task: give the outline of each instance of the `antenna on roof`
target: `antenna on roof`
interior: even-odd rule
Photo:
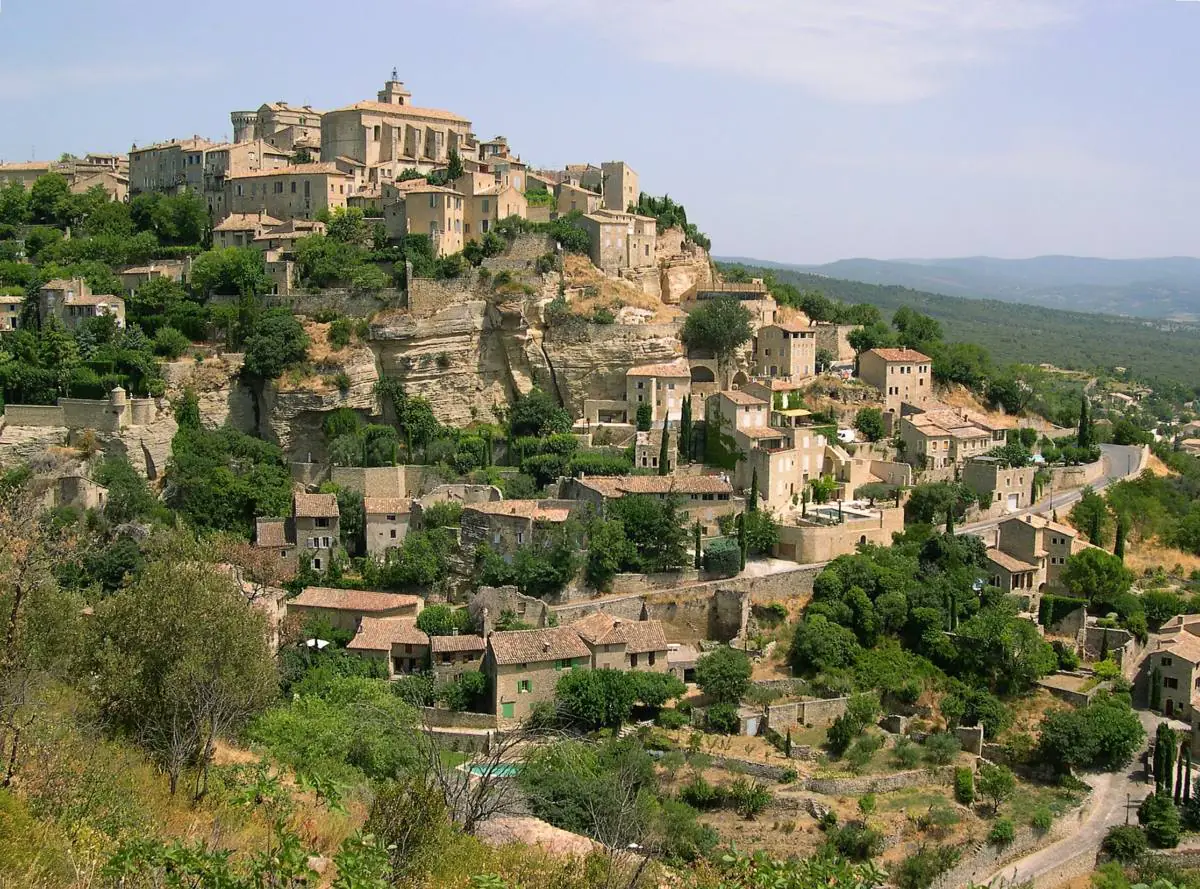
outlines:
[[[393,66],[391,80],[396,82],[398,79],[398,68]]]

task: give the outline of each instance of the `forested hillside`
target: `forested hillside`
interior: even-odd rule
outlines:
[[[975,343],[987,349],[997,363],[1052,363],[1059,366],[1086,369],[1123,366],[1140,379],[1164,378],[1190,387],[1200,381],[1200,328],[1161,322],[1139,321],[1112,316],[1063,311],[1022,304],[944,296],[896,286],[882,286],[800,273],[781,268],[745,268],[751,274],[773,274],[779,282],[789,284],[802,291],[815,290],[842,301],[875,305],[887,316],[904,305],[939,320],[949,341]]]

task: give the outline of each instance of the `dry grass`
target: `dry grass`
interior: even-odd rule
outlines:
[[[1148,570],[1153,571],[1161,567],[1170,574],[1187,577],[1192,571],[1200,570],[1200,556],[1160,544],[1155,538],[1147,542],[1137,542],[1128,548],[1125,557],[1125,565],[1137,575],[1143,575]]]
[[[1172,470],[1159,458],[1151,452],[1146,465],[1146,470],[1158,477],[1170,477],[1178,474]]]
[[[597,309],[605,308],[615,313],[622,307],[632,307],[653,313],[652,323],[668,323],[681,317],[682,313],[677,307],[665,305],[658,299],[643,292],[629,283],[608,277],[593,266],[587,257],[567,254],[564,258],[564,277],[567,288],[585,288],[585,294],[571,297],[571,307],[574,312],[583,315],[590,315]]]

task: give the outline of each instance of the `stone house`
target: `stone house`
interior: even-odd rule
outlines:
[[[754,331],[777,322],[778,306],[776,301],[765,284],[760,278],[747,283],[725,283],[697,289],[690,297],[686,296],[680,307],[689,313],[705,302],[715,299],[730,297],[738,300],[751,314],[751,324]]]
[[[594,476],[563,480],[563,497],[592,504],[598,513],[602,513],[609,502],[627,495],[640,495],[661,499],[675,497],[687,523],[700,521],[704,535],[713,536],[718,532],[718,518],[727,515],[735,515],[743,510],[745,501],[734,496],[733,486],[727,479],[714,476]]]
[[[592,653],[576,631],[567,627],[495,632],[488,637],[483,667],[490,680],[493,711],[500,719],[510,722],[526,720],[538,703],[553,701],[557,682],[565,671],[590,668]]]
[[[361,590],[309,587],[286,603],[287,617],[298,616],[302,620],[310,616],[324,617],[334,628],[349,632],[357,632],[363,619],[406,618],[415,619],[424,606],[424,600],[418,596]]]
[[[55,279],[46,282],[39,290],[38,301],[40,317],[44,320],[54,316],[69,330],[76,330],[88,319],[107,315],[115,318],[117,328],[124,328],[126,321],[124,300],[118,296],[93,294],[84,279],[76,278],[71,280]]]
[[[340,547],[340,517],[335,494],[311,494],[298,492],[293,494],[293,508],[291,517],[261,517],[256,520],[256,547],[278,550],[282,561],[290,568],[296,568],[301,551],[311,554],[313,570],[324,571],[329,567],[334,551]]]
[[[366,547],[368,555],[380,558],[385,557],[388,549],[399,546],[405,538],[410,527],[411,519],[411,499],[399,497],[364,497]]]
[[[1005,592],[1021,596],[1028,599],[1024,610],[1035,611],[1040,594],[1038,590],[1040,565],[1036,562],[1029,562],[1008,553],[1001,549],[994,547],[985,551],[990,571],[989,583]]]
[[[347,644],[346,649],[366,658],[385,662],[389,679],[421,672],[429,667],[431,641],[428,635],[415,626],[415,618],[397,617],[364,617],[360,619],[354,638]]]
[[[206,152],[218,144],[195,136],[188,140],[174,140],[138,148],[135,144],[129,154],[129,188],[132,195],[145,192],[158,192],[173,195],[185,190],[199,192],[203,190]]]
[[[691,373],[687,360],[682,358],[671,362],[633,367],[626,372],[626,400],[628,407],[626,422],[636,422],[637,406],[644,403],[651,406],[651,425],[661,425],[664,419],[673,422],[679,422],[682,417],[683,399],[691,393],[690,383]]]
[[[662,440],[664,432],[660,426],[647,431],[637,431],[635,437],[635,445],[634,466],[639,469],[655,470],[659,468]],[[679,431],[675,429],[668,429],[665,434],[667,435],[667,470],[669,475],[675,471],[678,461],[678,443]]]
[[[25,300],[24,297],[12,295],[0,295],[0,331],[10,331],[19,329],[21,325],[21,315]]]
[[[557,186],[556,203],[556,210],[559,216],[565,216],[575,211],[586,215],[592,214],[601,209],[603,200],[602,196],[588,189],[564,181]]]
[[[268,215],[262,211],[252,213],[230,213],[212,227],[213,247],[220,249],[232,247],[250,247],[265,231],[283,224],[280,220]]]
[[[1035,466],[1016,468],[1006,466],[1002,461],[995,457],[980,456],[967,460],[962,466],[962,481],[982,496],[987,494],[992,502],[992,509],[1008,512],[1023,509],[1031,505],[1033,479],[1037,470]]]
[[[442,256],[460,252],[464,245],[465,206],[463,194],[453,189],[427,184],[407,189],[403,202],[398,206],[393,206],[393,211],[400,213],[393,224],[401,228],[400,234],[427,234],[433,243],[436,255]],[[399,236],[388,229],[394,238]]]
[[[601,163],[603,203],[605,209],[624,212],[637,204],[640,196],[640,187],[638,174],[627,164],[621,160]]]
[[[1004,520],[998,527],[997,548],[1024,562],[1038,565],[1039,570],[1036,580],[1036,590],[1061,590],[1061,576],[1068,558],[1073,554],[1086,548],[1087,544],[1080,540],[1074,529],[1039,515],[1027,515]]]
[[[231,174],[226,177],[226,206],[231,213],[264,213],[279,220],[302,219],[314,219],[322,210],[330,212],[347,206],[347,198],[353,191],[353,179],[332,163],[311,163],[284,167],[267,171]]]
[[[1193,723],[1193,733],[1197,722],[1196,717],[1200,704],[1200,648],[1200,615],[1178,615],[1165,622],[1159,632],[1156,646],[1150,651],[1142,668],[1151,678],[1156,667],[1162,674],[1162,706],[1164,715]]]
[[[464,240],[477,240],[493,229],[498,221],[513,216],[524,218],[528,216],[528,202],[523,192],[511,184],[498,182],[491,173],[468,172],[454,181],[454,189],[462,195],[464,200],[464,217],[463,230]]]
[[[483,543],[507,558],[523,547],[545,542],[549,532],[562,526],[579,505],[576,501],[536,500],[501,500],[471,504],[464,507],[460,522],[462,547],[471,552]]]
[[[781,378],[794,383],[815,376],[816,350],[816,330],[806,323],[780,322],[763,326],[758,330],[754,343],[757,375],[771,378]]]
[[[656,620],[630,621],[601,612],[596,612],[571,624],[569,628],[575,631],[591,651],[591,669],[637,670],[664,673],[668,672],[668,645],[661,622]]]
[[[182,284],[191,269],[192,261],[190,257],[182,260],[157,260],[145,265],[137,265],[124,267],[117,272],[122,284],[122,291],[131,297],[140,286],[154,280],[163,279]]]
[[[656,249],[657,231],[657,221],[653,218],[635,214],[601,209],[581,217],[578,224],[588,233],[590,240],[590,258],[595,266],[611,274],[627,269],[653,268],[657,265]]]
[[[494,178],[496,187],[503,189],[511,188],[523,196],[526,190],[527,174],[527,165],[518,158],[509,154],[503,155],[492,155],[482,160]]]
[[[800,518],[793,513],[780,527],[780,540],[774,551],[776,557],[806,564],[829,561],[839,556],[855,552],[860,545],[870,544],[886,547],[891,545],[894,534],[904,531],[904,512],[902,508],[876,508],[843,506],[843,521],[837,521],[832,515],[836,507],[817,507],[809,506],[809,518]],[[827,510],[826,516],[817,515],[816,510]]]
[[[211,216],[218,218],[228,212],[226,184],[227,178],[245,174],[266,172],[286,167],[291,162],[291,152],[277,148],[261,138],[249,141],[216,145],[204,151],[203,192]]]
[[[859,357],[859,378],[878,389],[884,395],[885,411],[899,414],[902,402],[920,406],[932,397],[932,379],[931,358],[915,350],[896,348],[878,348],[863,352]]]
[[[73,507],[82,510],[103,509],[108,499],[108,488],[80,474],[70,474],[54,479],[46,491],[44,502],[46,508]]]
[[[917,468],[935,472],[960,468],[969,460],[985,456],[988,451],[1005,443],[1007,430],[975,411],[933,404],[922,407],[905,402],[900,405],[899,433],[904,445],[904,460]]]
[[[760,501],[769,509],[784,511],[795,506],[809,482],[826,474],[828,443],[825,436],[817,434],[809,427],[779,428],[770,426],[768,430],[756,429],[747,431],[753,434],[735,433],[735,439],[745,448],[734,472],[735,485],[744,491],[748,491],[757,470]],[[781,438],[766,438],[766,431],[778,434]]]
[[[378,93],[376,101],[365,101],[324,113],[321,119],[321,159],[328,162],[340,156],[354,159],[370,167],[380,167],[388,173],[382,178],[395,178],[403,169],[414,169],[424,173],[446,164],[452,151],[463,157],[468,157],[477,151],[470,120],[444,110],[413,106],[411,93],[393,76]]]
[[[478,671],[482,668],[484,655],[487,645],[483,636],[474,634],[457,634],[446,636],[434,636],[430,638],[431,664],[436,680],[440,683],[448,682],[465,672]]]

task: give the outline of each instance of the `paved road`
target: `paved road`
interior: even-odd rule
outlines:
[[[1121,824],[1129,823],[1136,824],[1136,807],[1154,788],[1142,768],[1140,752],[1133,764],[1119,772],[1088,775],[1083,778],[1093,789],[1089,805],[1078,817],[1078,826],[1074,833],[1059,841],[1012,863],[992,874],[984,884],[1011,885],[1032,881],[1080,855],[1096,855],[1104,836],[1110,827]],[[1148,738],[1153,737],[1161,718],[1148,711],[1138,711]],[[1182,722],[1168,721],[1175,728],[1186,728]]]
[[[1104,476],[1091,486],[1096,490],[1102,490],[1110,484],[1142,472],[1145,453],[1142,448],[1134,446],[1101,445],[1105,469]],[[1079,500],[1082,494],[1082,488],[1055,494],[1030,507],[1010,513],[1000,517],[959,527],[959,533],[976,533],[994,528],[1008,518],[1032,514],[1049,514],[1056,510],[1064,510]]]

